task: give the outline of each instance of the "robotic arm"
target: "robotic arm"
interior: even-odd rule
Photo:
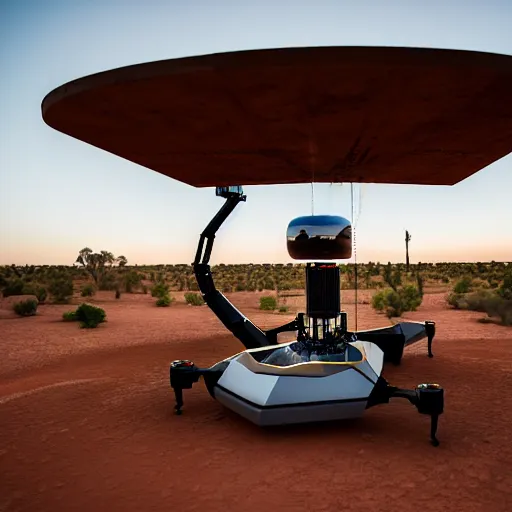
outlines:
[[[246,200],[241,186],[233,186],[229,187],[216,187],[216,195],[225,198],[226,202],[205,229],[201,235],[193,266],[199,288],[206,303],[227,329],[231,331],[243,344],[248,349],[257,348],[277,344],[277,333],[286,331],[297,330],[298,324],[296,320],[284,326],[264,332],[255,325],[238,310],[215,286],[209,262],[216,233],[227,218],[239,203]]]

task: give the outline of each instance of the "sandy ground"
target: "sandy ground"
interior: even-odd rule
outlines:
[[[395,385],[410,387],[425,381],[440,382],[446,389],[445,413],[440,420],[440,447],[434,449],[428,442],[429,420],[408,403],[400,400],[371,409],[360,420],[317,425],[260,429],[226,410],[209,396],[202,382],[186,392],[184,416],[173,415],[174,398],[168,382],[168,362],[186,357],[205,367],[241,349],[241,344],[228,333],[206,307],[191,307],[178,303],[169,308],[156,308],[150,296],[126,294],[117,302],[108,293],[95,299],[107,311],[108,323],[89,331],[59,320],[69,306],[42,306],[36,318],[0,318],[0,511],[218,511],[330,511],[334,510],[409,511],[512,511],[512,393],[512,329],[476,321],[481,313],[447,311],[441,294],[427,295],[421,309],[405,318],[436,320],[438,333],[434,345],[435,359],[426,358],[426,341],[407,349],[401,367],[385,367],[384,376]],[[232,295],[233,303],[264,329],[291,320],[302,299],[289,299],[290,315],[265,314],[257,310],[258,294],[244,293]],[[374,313],[369,305],[358,304],[358,328],[387,325],[387,319]],[[342,293],[354,327],[354,306],[350,291]]]

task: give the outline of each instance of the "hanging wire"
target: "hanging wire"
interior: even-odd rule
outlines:
[[[312,217],[314,214],[314,185],[312,180],[311,185],[311,205]]]
[[[355,223],[356,224],[355,214],[354,195],[354,185],[351,181],[351,196],[352,218],[352,235],[353,245],[354,261],[354,265],[355,277],[354,275],[355,283],[355,330],[357,333],[358,327],[358,279],[357,256],[356,233]]]

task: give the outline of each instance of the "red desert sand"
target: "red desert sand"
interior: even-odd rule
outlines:
[[[101,294],[93,301],[105,308],[109,322],[93,330],[80,330],[76,323],[61,322],[61,316],[70,306],[41,305],[35,318],[0,318],[0,511],[9,511],[237,511],[312,511],[355,510],[382,511],[512,511],[512,329],[497,325],[477,323],[480,313],[449,311],[441,294],[427,295],[419,311],[404,316],[416,320],[434,319],[437,323],[433,360],[426,357],[426,341],[407,349],[401,367],[385,367],[384,376],[397,385],[411,387],[422,382],[440,382],[446,389],[445,413],[440,420],[438,449],[428,444],[429,419],[402,399],[370,409],[359,421],[260,429],[222,407],[209,396],[202,381],[186,392],[183,416],[173,415],[174,397],[168,381],[168,364],[172,359],[189,358],[204,367],[243,349],[240,343],[225,330],[207,307],[191,307],[179,302],[168,308],[155,308],[154,300],[145,295],[124,295],[118,302],[108,294]],[[257,310],[259,294],[239,293],[230,297],[240,309],[264,328],[282,324],[294,315],[267,314]],[[389,323],[368,305],[360,304],[358,327],[376,327]],[[346,305],[353,328],[354,305]],[[350,302],[351,294],[344,291],[343,300]]]

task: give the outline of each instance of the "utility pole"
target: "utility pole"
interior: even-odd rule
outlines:
[[[406,272],[409,272],[409,242],[411,239],[411,237],[408,231],[406,230],[405,242],[406,244]]]

